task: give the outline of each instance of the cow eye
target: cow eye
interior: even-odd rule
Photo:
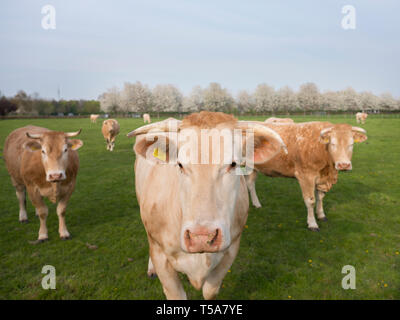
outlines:
[[[64,152],[67,152],[69,150],[66,148],[65,147]]]
[[[45,152],[42,148],[42,152],[41,150],[42,154],[45,154]]]
[[[231,167],[234,168],[236,167],[237,163],[233,161],[231,164]]]
[[[183,169],[183,165],[179,162],[178,161],[178,165],[180,169]]]

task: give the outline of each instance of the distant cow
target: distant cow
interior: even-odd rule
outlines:
[[[357,114],[356,112],[356,117],[357,123],[365,124],[365,122],[368,116],[368,114],[363,112],[358,112]]]
[[[279,118],[271,117],[267,119],[266,118],[265,123],[294,123],[294,121],[292,119],[288,118]]]
[[[147,114],[143,114],[143,119],[144,123],[151,123],[151,119],[149,114],[145,113]]]
[[[48,213],[48,209],[43,199],[45,196],[53,203],[58,202],[57,211],[59,222],[59,234],[62,239],[69,239],[70,235],[67,229],[65,221],[65,214],[68,201],[74,190],[79,166],[79,160],[77,151],[84,143],[80,140],[70,138],[78,135],[81,130],[70,133],[58,132],[35,126],[28,126],[14,130],[7,138],[4,147],[4,159],[19,201],[19,222],[28,222],[26,207],[26,190],[40,220],[40,226],[38,239],[40,242],[48,239],[48,233],[46,225],[46,220]]]
[[[289,177],[297,179],[301,188],[304,201],[308,211],[307,223],[310,230],[319,231],[314,215],[314,206],[317,202],[317,215],[319,220],[326,220],[322,202],[325,195],[337,181],[338,171],[347,171],[352,169],[351,161],[354,143],[362,142],[367,139],[366,130],[346,124],[334,124],[327,122],[309,122],[305,123],[278,125],[267,125],[281,136],[288,149],[288,154],[280,153],[269,161],[254,166],[258,171],[268,176],[275,177]],[[256,172],[246,178],[253,205],[257,207],[261,206],[257,197],[255,187]],[[316,191],[317,201],[314,196]]]
[[[113,151],[115,144],[115,140],[120,131],[120,127],[116,119],[109,119],[104,121],[103,120],[102,133],[103,135],[107,145],[107,150],[112,151]]]
[[[241,135],[248,127],[254,130],[254,158],[256,163],[265,161],[274,156],[284,145],[281,138],[273,130],[260,125],[253,125],[237,120],[231,115],[204,111],[187,116],[181,121],[172,118],[141,127],[131,132],[127,136],[137,136],[134,150],[136,154],[135,171],[135,182],[137,198],[140,206],[141,217],[148,236],[150,254],[148,275],[157,274],[162,284],[167,299],[186,299],[186,295],[177,272],[185,273],[194,287],[198,290],[202,289],[204,299],[212,299],[217,295],[223,279],[231,266],[238,252],[241,234],[245,224],[249,205],[245,179],[242,175],[237,174],[236,167],[240,171],[239,164],[233,159],[242,157],[241,150],[234,150],[226,162],[218,161],[212,164],[196,164],[190,161],[182,162],[176,155],[163,152],[159,141],[164,136],[167,150],[189,151],[198,156],[197,160],[214,156],[213,149],[203,148],[197,143],[202,131],[206,135],[214,132],[219,142],[223,131],[230,133],[237,129]],[[233,145],[229,138],[220,143],[226,146]],[[184,144],[185,137],[190,137],[189,142]]]
[[[98,114],[91,114],[90,117],[90,119],[92,123],[96,123],[99,116]]]

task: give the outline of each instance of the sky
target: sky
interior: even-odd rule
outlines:
[[[241,90],[253,91],[258,84],[266,83],[277,89],[287,85],[297,90],[302,83],[315,82],[321,91],[345,89],[350,86],[359,91],[371,91],[377,94],[390,92],[396,97],[400,97],[400,1],[396,0],[302,0],[237,1],[233,0],[146,0],[140,1],[68,0],[0,0],[0,92],[10,97],[22,88],[29,94],[36,92],[46,98],[57,98],[58,87],[63,99],[95,99],[109,88],[116,86],[121,88],[125,82],[140,81],[152,87],[158,84],[173,84],[187,95],[196,84],[205,87],[211,82],[218,82],[235,95]],[[45,30],[42,26],[42,19],[46,16],[40,12],[45,5],[53,5],[56,13],[56,28]],[[354,5],[356,17],[355,29],[342,29],[343,16],[342,8],[346,5]]]

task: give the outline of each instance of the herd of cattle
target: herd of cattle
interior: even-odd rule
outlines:
[[[193,286],[202,291],[205,299],[212,299],[217,295],[224,277],[231,266],[238,252],[242,231],[246,223],[249,206],[248,190],[254,207],[261,207],[255,188],[255,180],[258,172],[271,177],[289,177],[298,179],[306,206],[308,228],[313,231],[319,230],[314,214],[315,203],[318,220],[326,220],[322,202],[325,195],[338,180],[338,171],[353,169],[351,161],[354,143],[363,142],[368,138],[364,129],[346,124],[334,124],[327,122],[294,123],[291,119],[270,118],[265,121],[239,121],[229,114],[204,111],[186,116],[182,121],[172,118],[151,124],[149,115],[143,118],[148,124],[128,133],[128,137],[136,137],[134,151],[136,155],[135,166],[135,185],[142,221],[147,233],[149,248],[148,276],[158,275],[167,299],[187,299],[177,272],[185,273]],[[84,144],[80,139],[72,139],[81,132],[59,132],[33,126],[28,126],[14,130],[7,137],[4,148],[4,159],[19,202],[19,222],[27,222],[26,201],[26,190],[40,220],[38,242],[48,240],[46,221],[48,210],[43,198],[47,197],[52,203],[58,203],[56,209],[59,220],[59,234],[61,239],[70,239],[65,220],[67,203],[74,190],[79,166],[78,149]],[[189,129],[199,138],[204,131],[241,132],[243,146],[251,145],[253,149],[252,159],[248,159],[241,149],[233,149],[230,162],[222,161],[210,164],[182,162],[168,150],[180,150],[179,139],[171,139],[172,135],[178,136]],[[113,151],[116,137],[121,128],[114,118],[103,121],[102,132],[109,151]],[[195,153],[200,159],[205,152],[196,139],[191,139],[186,147]],[[237,169],[248,162],[255,164],[254,169],[250,175],[237,174]],[[250,129],[252,133],[250,141],[246,134]],[[97,118],[92,115],[89,120],[96,122]],[[206,148],[211,154],[217,150]],[[164,141],[164,146],[162,151],[160,141]]]

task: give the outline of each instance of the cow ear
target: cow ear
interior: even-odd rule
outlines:
[[[70,139],[72,140],[68,140],[68,146],[73,150],[77,150],[81,147],[83,146],[83,141],[78,139]]]
[[[327,129],[323,129],[320,134],[320,142],[323,144],[328,144],[330,141],[330,139],[332,128],[325,128]]]
[[[176,162],[176,143],[172,142],[170,138],[163,134],[151,135],[153,134],[147,134],[145,135],[137,136],[135,145],[134,146],[134,151],[137,156],[142,156],[147,160],[153,163],[167,163]]]
[[[33,152],[41,149],[42,146],[41,145],[38,141],[34,140],[30,141],[29,141],[24,144],[24,148],[31,152]]]
[[[352,127],[353,138],[355,143],[359,143],[363,142],[368,139],[367,138],[366,131],[364,129],[357,127]]]
[[[255,164],[260,164],[268,161],[276,155],[282,150],[287,153],[286,146],[280,136],[274,131],[273,133],[269,132],[273,130],[268,128],[268,132],[267,131],[263,132],[263,131],[256,130],[253,137],[247,137],[246,142],[246,149],[242,151],[244,151],[248,154],[249,147],[251,148],[252,141],[254,142],[253,153],[253,159],[246,159],[246,162],[249,161]],[[248,158],[248,155],[244,156]],[[253,141],[249,140],[253,139]]]

